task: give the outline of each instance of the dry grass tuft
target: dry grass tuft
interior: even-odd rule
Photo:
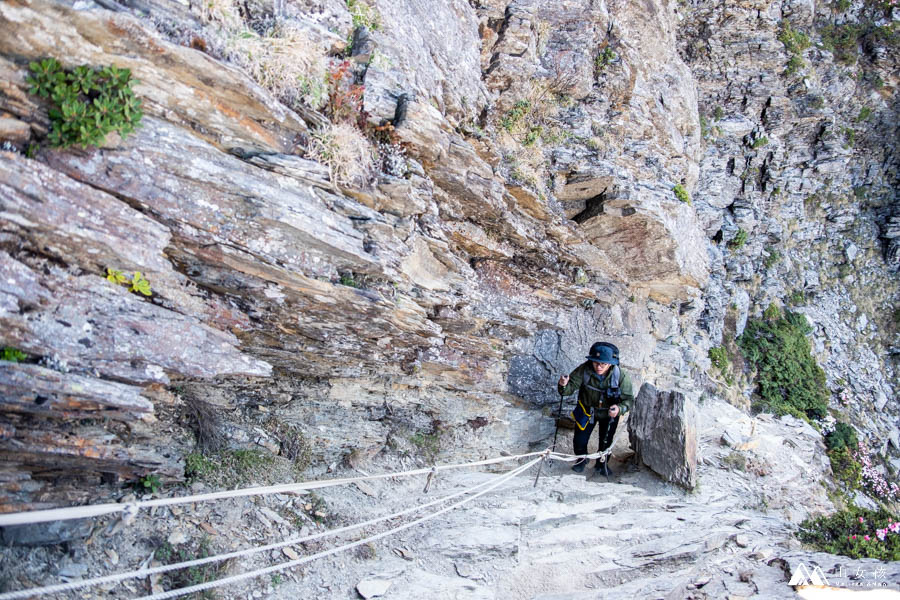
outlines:
[[[203,452],[215,452],[226,446],[221,421],[218,416],[216,407],[190,394],[183,394],[185,415],[190,429],[194,432],[198,448]]]
[[[229,32],[238,32],[244,28],[244,24],[236,0],[200,0],[196,5],[198,9],[200,18],[205,23],[216,25]]]
[[[326,52],[304,30],[293,27],[280,27],[267,36],[260,36],[249,31],[233,37],[229,44],[230,59],[242,66],[260,85],[269,90],[288,106],[301,102],[315,109],[319,108],[326,97],[325,75],[327,64]]]
[[[328,166],[332,181],[343,186],[364,187],[374,174],[374,149],[369,141],[358,128],[349,123],[337,123],[313,134],[308,150],[310,157]]]
[[[532,188],[540,194],[547,194],[545,145],[558,143],[560,134],[554,120],[560,109],[562,79],[551,78],[532,82],[525,94],[506,112],[498,116],[496,123],[499,144],[510,168],[510,176],[520,183]]]

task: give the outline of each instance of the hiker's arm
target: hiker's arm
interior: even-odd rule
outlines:
[[[568,382],[564,385],[558,385],[558,394],[565,396],[570,395],[577,391],[582,381],[581,366],[579,366],[568,376],[562,376],[559,381],[563,381],[565,377],[568,377]]]
[[[630,376],[626,373],[624,374],[620,383],[620,399],[618,404],[620,409],[620,414],[623,415],[628,413],[633,409],[634,397],[633,388]]]

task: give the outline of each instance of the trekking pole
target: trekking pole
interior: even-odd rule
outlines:
[[[609,477],[608,459],[611,454],[612,449],[614,440],[611,440],[608,448],[604,450],[605,454],[603,458],[604,469],[603,470],[608,482],[610,482]],[[614,418],[610,418],[607,414],[608,422],[607,427],[603,439],[605,444]]]
[[[554,436],[554,440],[552,448],[547,449],[541,459],[533,487],[536,487],[545,461],[555,449],[558,434],[559,424],[559,418],[560,420],[564,396],[560,392],[560,403],[556,420],[556,428]]]
[[[559,425],[559,421],[561,417],[561,412],[563,404],[564,399],[564,395],[560,392],[560,402],[557,415],[556,422],[556,426],[553,443],[552,450],[555,451],[556,444],[557,440]]]

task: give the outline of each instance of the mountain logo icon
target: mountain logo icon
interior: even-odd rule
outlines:
[[[820,566],[816,566],[811,571],[801,562],[799,566],[794,572],[788,584],[792,586],[804,586],[808,585],[821,586],[827,586],[829,584]]]

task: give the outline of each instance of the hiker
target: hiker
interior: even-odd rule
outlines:
[[[568,375],[561,376],[558,382],[558,392],[563,396],[572,394],[578,389],[578,400],[571,416],[576,421],[573,442],[574,454],[580,456],[586,455],[590,436],[596,425],[598,431],[599,445],[598,452],[609,448],[613,440],[620,416],[631,410],[634,399],[631,377],[619,368],[618,348],[609,343],[597,342],[591,346],[587,360]],[[595,470],[607,476],[611,474],[606,460],[602,458],[595,463]],[[583,472],[589,460],[581,458],[572,467],[572,471]]]

